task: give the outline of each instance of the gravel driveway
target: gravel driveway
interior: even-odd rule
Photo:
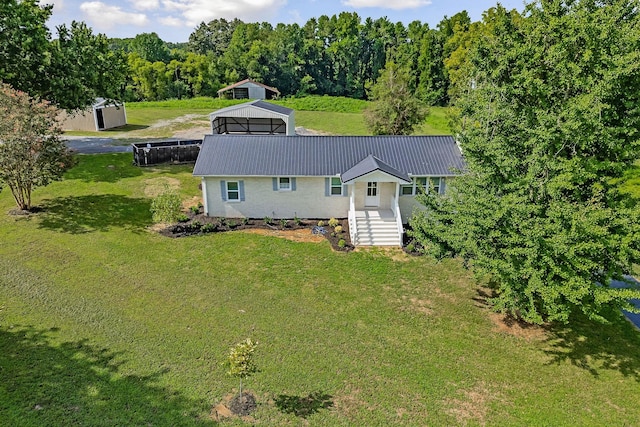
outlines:
[[[93,137],[69,136],[64,136],[63,139],[68,148],[78,153],[85,154],[110,153],[125,152],[133,152],[130,144],[125,144],[111,138]]]

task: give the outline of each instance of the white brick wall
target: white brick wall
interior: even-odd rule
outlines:
[[[349,208],[349,197],[339,196],[325,196],[325,177],[296,177],[296,191],[273,191],[272,177],[254,177],[248,178],[226,177],[206,178],[205,180],[207,211],[209,216],[220,217],[237,217],[262,218],[266,216],[274,218],[292,218],[296,215],[300,218],[316,218],[347,217]],[[245,201],[222,201],[220,180],[229,181],[244,181]]]

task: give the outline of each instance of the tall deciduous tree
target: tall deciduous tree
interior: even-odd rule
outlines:
[[[60,179],[65,170],[73,164],[73,158],[59,137],[61,130],[57,122],[58,110],[45,101],[34,100],[27,93],[15,90],[6,84],[0,84],[0,181],[9,187],[19,208],[28,211],[31,207],[31,193],[34,188],[47,185],[52,181]]]
[[[365,111],[365,120],[372,133],[378,135],[405,135],[413,133],[414,126],[423,121],[427,113],[426,108],[416,96],[410,86],[411,77],[408,70],[400,67],[392,62],[388,62],[377,81],[371,88],[370,94],[371,104]]]
[[[640,258],[640,216],[637,207],[617,190],[616,180],[640,155],[640,4],[635,0],[543,0],[528,4],[523,19],[508,13],[497,13],[487,35],[470,47],[466,73],[468,90],[460,93],[457,105],[461,113],[459,136],[468,171],[450,185],[448,197],[422,196],[428,211],[411,219],[415,237],[440,256],[458,254],[465,258],[476,272],[489,276],[498,294],[492,301],[498,311],[510,313],[529,322],[567,321],[576,309],[593,319],[604,321],[603,310],[613,307],[631,308],[627,298],[640,297],[640,291],[614,289],[607,286],[611,279],[621,279]]]
[[[42,78],[44,71],[50,64],[49,44],[50,33],[45,24],[51,15],[53,5],[40,6],[37,0],[3,0],[0,4],[0,80],[20,90],[27,91],[34,94],[41,94],[46,86],[48,81]]]
[[[51,64],[45,71],[44,75],[50,86],[41,94],[43,98],[54,103],[57,107],[68,110],[80,109],[95,102],[97,96],[117,101],[121,98],[128,69],[125,55],[120,51],[110,50],[108,40],[105,35],[101,34],[94,35],[91,29],[82,22],[73,21],[68,29],[64,24],[57,28],[58,38],[52,41],[50,46],[51,58]]]

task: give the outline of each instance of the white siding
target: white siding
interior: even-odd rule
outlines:
[[[296,177],[296,191],[273,191],[272,177],[249,177],[245,178],[233,177],[204,177],[205,184],[202,188],[206,188],[207,211],[209,216],[237,218],[243,217],[260,218],[267,216],[274,218],[292,218],[296,215],[300,218],[316,218],[347,217],[349,208],[349,197],[339,196],[325,196],[325,177]],[[220,193],[221,189],[220,180],[229,181],[244,181],[245,202],[235,202],[223,201]]]
[[[248,86],[249,94],[249,98],[252,99],[265,99],[266,97],[266,90],[262,87],[255,85],[246,85]]]
[[[379,209],[391,209],[391,198],[395,195],[396,187],[396,183],[386,182],[378,182],[378,193],[380,196],[380,200]],[[352,185],[355,185],[355,207],[357,211],[365,208],[365,198],[367,191],[367,181],[363,182],[356,182]]]
[[[401,214],[403,224],[407,224],[409,219],[412,215],[415,209],[424,209],[424,205],[420,204],[415,198],[415,196],[400,196],[399,201],[399,206]]]

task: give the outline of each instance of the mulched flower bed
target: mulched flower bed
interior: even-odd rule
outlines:
[[[196,213],[189,211],[179,222],[160,230],[160,234],[169,237],[175,238],[212,233],[254,229],[279,230],[301,230],[308,229],[310,233],[315,233],[324,237],[328,240],[334,250],[347,252],[355,249],[350,240],[347,219],[338,219],[343,231],[339,233],[334,233],[334,228],[327,225],[328,219],[282,219],[233,218],[211,217],[204,215],[202,211]],[[320,220],[325,224],[321,227],[317,227]]]

